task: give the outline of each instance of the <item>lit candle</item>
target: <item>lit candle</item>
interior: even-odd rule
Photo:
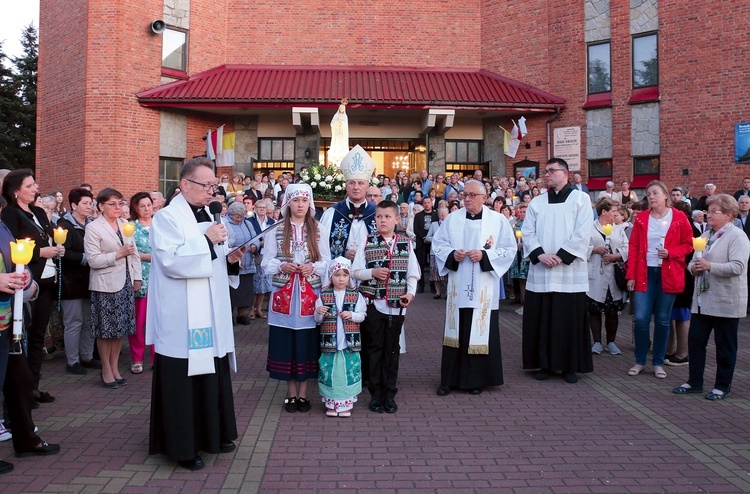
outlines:
[[[602,226],[602,230],[603,232],[606,236],[610,236],[612,234],[613,230],[613,225],[611,224],[607,224]]]
[[[68,231],[67,230],[60,227],[59,227],[55,229],[54,230],[54,242],[59,246],[65,243],[67,236]]]
[[[522,231],[519,229],[515,231],[515,237],[520,240],[522,237]]]
[[[32,258],[35,244],[35,242],[28,239],[24,239],[10,243],[11,251],[11,259],[15,266],[15,272],[18,274],[23,274],[24,266],[29,263]],[[17,289],[14,294],[13,319],[13,338],[14,342],[20,342],[22,338],[23,308],[23,289]]]
[[[125,242],[127,245],[133,241],[129,239],[134,235],[135,229],[135,225],[133,221],[129,221],[122,224],[121,228],[122,232],[127,238]]]
[[[706,244],[707,239],[702,237],[694,237],[693,240],[693,246],[696,253],[696,257],[700,259],[703,255],[703,251],[705,250]]]

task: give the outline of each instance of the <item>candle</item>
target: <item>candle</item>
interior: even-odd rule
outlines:
[[[706,246],[706,238],[700,237],[694,237],[693,240],[693,247],[696,252],[696,257],[701,259]]]
[[[23,274],[24,266],[29,263],[33,255],[35,242],[28,239],[19,240],[10,243],[11,251],[11,259],[15,266],[15,272],[18,274]],[[13,317],[13,338],[14,342],[19,342],[22,340],[23,306],[23,289],[17,289],[14,294]],[[14,347],[13,353],[18,353]]]
[[[122,233],[127,237],[132,237],[134,234],[135,229],[135,225],[133,221],[129,221],[123,224],[122,225]]]
[[[607,236],[611,235],[613,231],[613,225],[611,224],[607,224],[602,226],[603,233]]]
[[[60,227],[59,227],[55,229],[54,230],[54,241],[58,246],[64,244],[67,238],[67,235],[68,231]]]
[[[520,240],[522,237],[522,231],[520,229],[515,231],[515,237]]]

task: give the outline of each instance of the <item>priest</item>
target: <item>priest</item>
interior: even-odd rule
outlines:
[[[506,218],[483,205],[487,195],[485,186],[477,180],[469,180],[464,187],[464,208],[449,215],[438,230],[433,239],[432,247],[441,276],[448,275],[446,312],[441,369],[441,382],[436,394],[444,397],[454,389],[460,389],[476,395],[480,394],[483,387],[503,385],[502,361],[499,328],[499,290],[501,278],[510,267],[517,252],[516,241],[512,228]]]
[[[330,233],[329,244],[330,242],[331,259],[341,256],[347,257],[351,262],[354,258],[358,245],[362,245],[366,242],[368,234],[375,231],[374,224],[375,204],[366,201],[366,195],[375,167],[374,161],[361,146],[355,145],[343,159],[340,164],[341,171],[345,178],[346,198],[330,207],[323,213],[320,222]]]
[[[547,380],[554,371],[560,372],[567,383],[575,383],[578,379],[576,372],[583,373],[591,372],[593,368],[586,301],[588,287],[587,250],[592,230],[593,212],[589,195],[568,184],[568,164],[561,158],[550,158],[543,173],[547,177],[548,193],[535,198],[529,203],[522,229],[524,252],[530,261],[523,312],[522,337],[523,369],[539,369],[535,376],[536,380]]]
[[[230,279],[235,288],[239,280],[228,273],[238,274],[244,247],[230,254],[227,244],[227,230],[221,222],[214,223],[206,207],[211,201],[218,188],[211,161],[205,158],[195,158],[186,162],[181,169],[179,187],[182,192],[155,216],[150,231],[152,254],[146,326],[146,343],[154,346],[155,356],[150,423],[149,454],[161,454],[190,470],[197,470],[205,466],[198,451],[211,453],[230,452],[236,448],[233,442],[237,435],[230,370],[236,371],[233,329],[229,292]]]

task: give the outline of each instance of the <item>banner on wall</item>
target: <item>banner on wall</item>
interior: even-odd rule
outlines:
[[[569,171],[576,172],[581,170],[581,149],[580,126],[573,126],[569,127],[554,128],[554,138],[553,157],[565,159],[569,166]]]
[[[750,163],[750,122],[743,122],[735,125],[735,163]]]

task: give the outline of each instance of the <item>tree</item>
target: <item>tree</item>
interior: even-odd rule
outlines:
[[[33,25],[29,25],[23,30],[21,42],[24,50],[24,56],[13,58],[16,69],[15,77],[20,101],[21,110],[16,123],[19,137],[17,151],[20,166],[34,169],[35,165],[36,139],[36,110],[37,90],[38,40],[37,32]]]
[[[18,168],[18,144],[20,137],[16,123],[21,112],[21,105],[18,96],[18,87],[15,75],[9,66],[8,59],[0,41],[0,168]]]

